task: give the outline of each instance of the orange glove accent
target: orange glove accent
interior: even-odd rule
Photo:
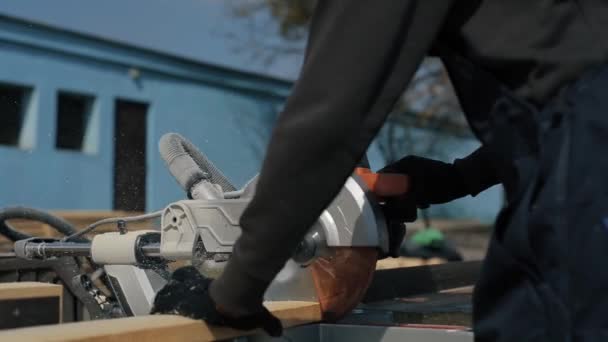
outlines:
[[[378,196],[383,197],[391,197],[405,195],[410,189],[410,177],[404,174],[390,173],[374,173],[369,169],[359,167],[355,169],[355,173],[363,180],[371,191]]]

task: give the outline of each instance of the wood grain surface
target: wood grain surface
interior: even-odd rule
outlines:
[[[216,327],[208,325],[202,321],[174,315],[153,315],[105,320],[101,320],[28,328],[7,330],[0,332],[0,341],[17,341],[21,342],[32,341],[75,341],[108,342],[179,341],[210,341],[221,340],[258,333],[261,331],[241,331],[223,327]],[[264,304],[282,321],[284,328],[319,321],[321,317],[319,303],[289,301],[291,302],[272,302]]]

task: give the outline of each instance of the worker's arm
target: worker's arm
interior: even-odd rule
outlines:
[[[408,197],[420,206],[444,203],[469,195],[475,196],[490,187],[499,183],[498,175],[488,154],[487,148],[482,146],[469,155],[461,159],[456,159],[453,164],[415,156],[408,156],[384,168],[379,172],[393,174],[405,174],[409,176],[409,182]]]
[[[452,2],[447,0],[393,1],[361,0],[320,0],[313,18],[304,64],[299,77],[273,132],[261,172],[255,196],[241,218],[242,234],[234,246],[231,258],[222,275],[211,284],[211,296],[223,308],[236,315],[253,312],[259,308],[266,288],[288,259],[306,232],[336,195],[363,155],[422,60],[438,32]]]

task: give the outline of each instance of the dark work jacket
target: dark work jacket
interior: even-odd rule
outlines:
[[[541,107],[561,86],[574,80],[585,70],[605,62],[608,51],[605,38],[608,31],[608,4],[599,0],[498,0],[476,1],[424,0],[377,1],[373,0],[320,0],[313,17],[303,67],[274,129],[262,168],[256,194],[241,219],[242,235],[235,245],[232,256],[222,276],[212,283],[211,294],[219,304],[239,312],[254,310],[260,305],[265,289],[291,255],[295,247],[309,228],[335,196],[362,157],[425,56],[440,42],[494,76],[518,97],[534,106]],[[466,115],[469,111],[478,113],[496,100],[464,73],[454,83]],[[474,102],[477,86],[483,106]]]

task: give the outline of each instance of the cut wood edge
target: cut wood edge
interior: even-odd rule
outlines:
[[[209,325],[201,321],[175,315],[151,315],[105,320],[101,320],[27,328],[6,330],[0,333],[0,341],[51,341],[55,342],[88,341],[98,342],[105,341],[115,342],[164,341],[211,341],[227,339],[259,333],[261,330],[242,331],[224,327],[217,327]],[[270,302],[265,304],[270,311],[282,321],[284,328],[311,323],[321,320],[321,311],[318,303],[312,302],[286,301],[288,302]]]
[[[470,286],[459,287],[440,291],[439,290],[440,293],[457,294],[472,294],[474,290],[474,286],[472,285]]]
[[[6,283],[0,283],[0,300],[32,298],[53,297],[61,297],[63,292],[63,286],[56,284],[38,282],[8,282]]]
[[[398,268],[411,267],[423,266],[443,264],[447,261],[438,257],[427,259],[407,257],[399,257],[397,258],[388,258],[382,259],[377,261],[376,270],[394,269]]]
[[[59,313],[59,322],[63,322],[63,286],[58,284],[45,283],[39,282],[9,282],[5,283],[0,283],[0,305],[2,305],[2,301],[11,300],[30,299],[54,297],[58,297]]]

